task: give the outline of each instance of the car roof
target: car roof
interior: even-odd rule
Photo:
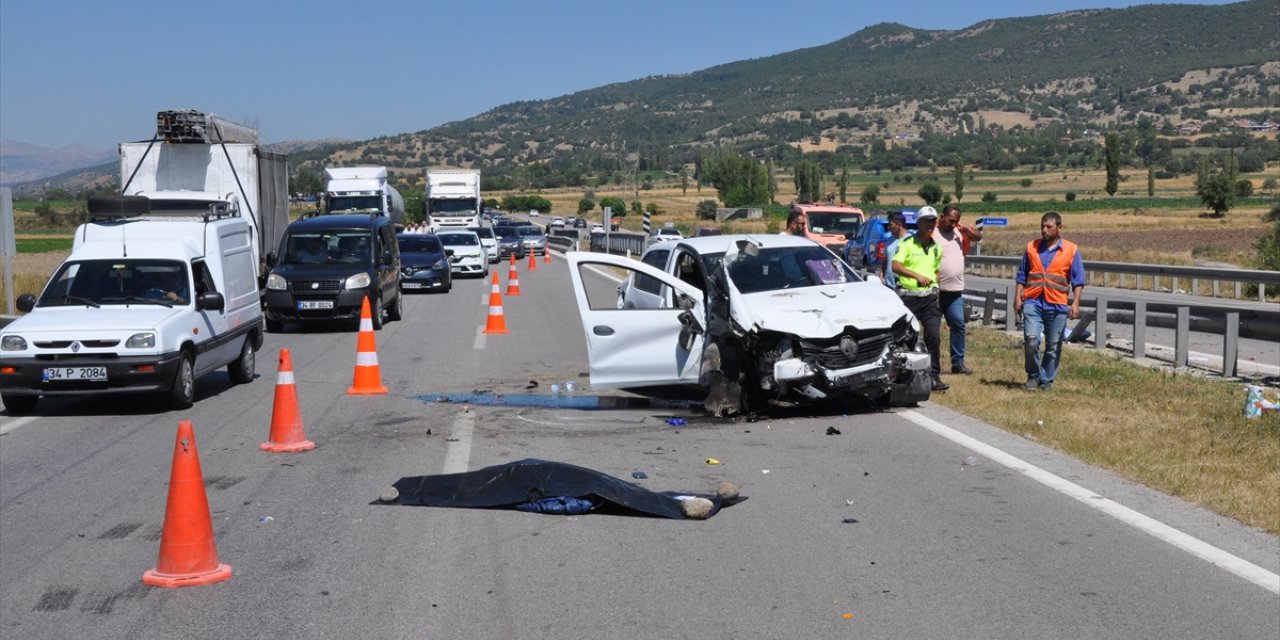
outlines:
[[[648,250],[662,248],[671,249],[677,246],[687,246],[699,254],[723,252],[732,243],[742,240],[746,240],[756,243],[762,248],[805,247],[822,246],[807,238],[798,236],[775,234],[729,234],[725,235],[686,238],[679,240],[666,240],[652,244]]]
[[[475,232],[461,228],[456,228],[452,229],[442,229],[437,231],[435,235],[443,240],[444,236],[457,235],[470,235],[478,238],[478,236]]]
[[[388,223],[386,216],[363,214],[325,214],[297,220],[288,225],[292,229],[302,229],[307,230],[320,228],[324,229],[333,228],[368,229],[378,227]]]

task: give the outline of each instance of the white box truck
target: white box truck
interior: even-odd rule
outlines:
[[[131,196],[144,196],[153,201],[152,210],[184,209],[193,213],[202,213],[214,208],[226,208],[237,213],[250,227],[258,274],[266,278],[266,254],[277,247],[288,223],[288,168],[286,155],[268,151],[259,144],[257,130],[196,110],[168,110],[157,112],[157,135],[149,141],[120,144],[121,194]]]
[[[463,228],[480,226],[480,214],[482,210],[482,204],[480,184],[480,170],[453,170],[435,169],[426,171],[425,202],[425,215],[429,226],[433,232],[445,228],[454,227]]]
[[[32,412],[41,396],[71,396],[152,393],[161,396],[161,404],[176,409],[189,408],[194,401],[196,379],[225,366],[233,383],[249,383],[255,375],[255,354],[263,342],[264,324],[258,287],[257,252],[249,220],[226,205],[196,212],[186,209],[183,201],[131,196],[90,197],[90,220],[76,229],[72,250],[37,297],[27,292],[16,301],[23,315],[0,330],[0,400],[11,415]],[[177,204],[164,210],[167,201]]]
[[[375,212],[388,217],[393,224],[401,224],[404,217],[404,202],[402,196],[388,181],[388,173],[385,167],[377,166],[361,166],[363,167],[329,168],[325,169],[326,187],[326,213],[352,213]]]

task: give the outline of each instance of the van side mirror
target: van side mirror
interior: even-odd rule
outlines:
[[[16,308],[23,313],[30,313],[34,308],[36,300],[35,296],[32,294],[21,294],[16,300]]]
[[[223,310],[225,306],[225,300],[223,296],[220,292],[206,292],[198,296],[196,300],[197,308],[204,310],[217,311]]]
[[[268,252],[265,258],[266,267],[270,268],[274,267],[278,261],[278,255],[274,252]]]

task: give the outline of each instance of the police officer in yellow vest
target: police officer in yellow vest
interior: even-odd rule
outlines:
[[[929,205],[921,208],[916,217],[917,227],[916,233],[899,241],[891,267],[897,277],[898,293],[905,305],[916,317],[923,327],[925,343],[931,358],[932,390],[945,391],[950,386],[941,381],[940,338],[941,312],[938,303],[938,290],[937,279],[942,257],[941,247],[932,239],[938,216],[936,210]]]
[[[1024,317],[1024,365],[1028,378],[1023,388],[1029,390],[1051,390],[1054,383],[1059,363],[1066,320],[1079,318],[1079,307],[1085,280],[1085,274],[1077,245],[1060,237],[1062,222],[1061,217],[1056,211],[1043,214],[1041,221],[1041,239],[1028,242],[1016,276],[1015,311]],[[1040,339],[1043,332],[1045,347],[1042,358],[1040,354]]]

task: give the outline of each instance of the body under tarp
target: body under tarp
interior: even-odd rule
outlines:
[[[681,505],[685,498],[705,498],[713,504],[708,517],[714,515],[725,503],[714,495],[650,491],[634,484],[593,470],[569,464],[531,459],[527,459],[462,473],[427,476],[404,477],[393,483],[399,497],[392,503],[421,506],[489,508],[522,508],[533,511],[527,505],[554,498],[573,498],[589,500],[600,509],[608,509],[610,505],[654,516],[682,519],[686,517]]]

